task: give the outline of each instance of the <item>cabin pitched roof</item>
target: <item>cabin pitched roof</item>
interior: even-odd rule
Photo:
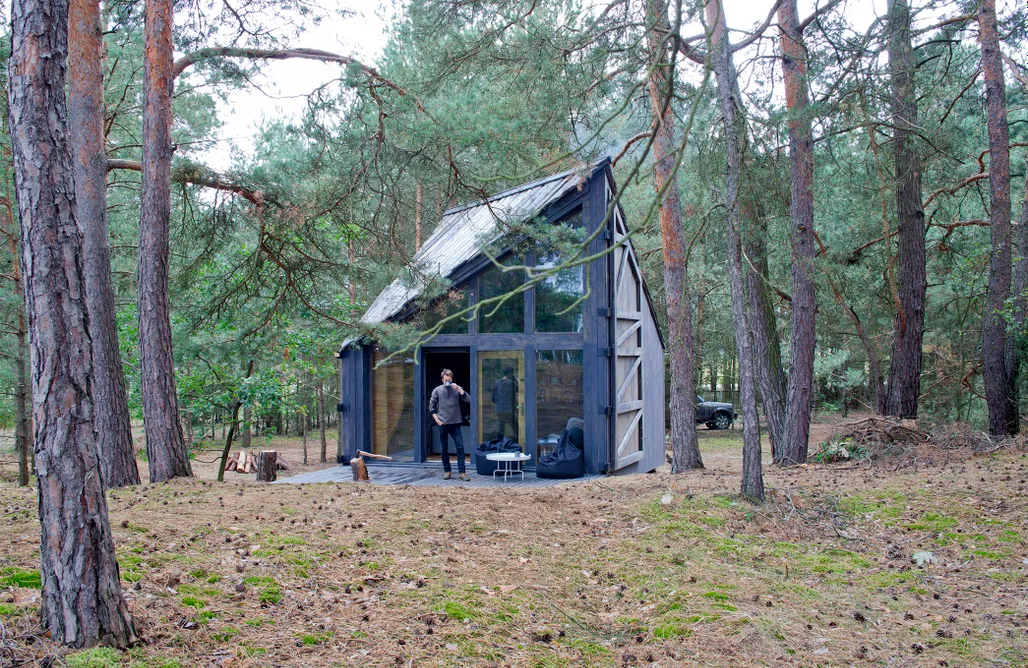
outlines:
[[[380,294],[368,309],[360,321],[366,325],[378,324],[398,315],[405,307],[420,296],[434,279],[449,278],[461,265],[481,255],[483,247],[501,238],[506,232],[504,225],[518,223],[537,215],[566,194],[582,186],[603,162],[584,169],[574,169],[557,174],[498,193],[484,200],[452,208],[445,212],[436,230],[412,259],[415,277],[411,280],[397,279]]]

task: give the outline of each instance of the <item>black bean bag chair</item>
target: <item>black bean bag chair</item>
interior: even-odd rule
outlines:
[[[583,477],[584,473],[584,455],[583,451],[584,435],[584,421],[580,418],[571,418],[562,434],[556,447],[552,452],[540,458],[537,464],[536,474],[540,478],[562,479]]]
[[[504,453],[521,452],[521,446],[507,437],[503,437],[480,443],[475,450],[475,458],[476,472],[480,475],[491,476],[498,466],[498,462],[488,460],[487,455],[493,453]]]

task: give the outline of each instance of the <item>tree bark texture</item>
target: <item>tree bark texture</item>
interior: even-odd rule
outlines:
[[[170,212],[171,124],[171,104],[173,85],[172,0],[147,0],[145,10],[144,94],[141,199],[141,214],[138,259],[138,306],[140,361],[140,379],[147,452],[151,482],[161,482],[175,477],[192,475],[181,428],[174,372],[169,296]]]
[[[83,247],[86,303],[88,308],[93,360],[92,392],[96,441],[104,484],[109,488],[138,484],[140,480],[134,454],[125,378],[118,339],[114,288],[112,278],[106,204],[106,156],[103,125],[104,119],[102,38],[101,20],[98,0],[69,0],[69,54],[68,71],[69,139],[74,161],[77,214],[83,230]]]
[[[695,420],[696,405],[693,356],[693,337],[687,271],[687,241],[682,221],[680,198],[675,170],[677,160],[673,110],[668,99],[673,73],[666,63],[668,56],[666,34],[669,29],[666,0],[646,0],[647,21],[652,25],[647,36],[650,59],[654,64],[648,86],[655,128],[653,147],[654,169],[654,185],[657,192],[664,193],[659,213],[663,253],[666,304],[668,324],[668,352],[670,356],[670,425],[672,449],[672,472],[680,472],[704,467],[697,440]]]
[[[252,432],[252,408],[248,406],[243,409],[242,443],[242,445],[245,449],[249,449],[251,446]]]
[[[256,473],[256,480],[260,482],[274,482],[277,478],[277,452],[273,450],[260,451],[257,458]]]
[[[982,371],[989,416],[989,434],[995,437],[1017,434],[1018,429],[1018,414],[1011,395],[1011,384],[1006,364],[1006,322],[1002,313],[1010,293],[1012,272],[1011,255],[1011,217],[1009,139],[1003,66],[997,24],[995,0],[982,0],[978,8],[979,33],[982,55],[982,68],[986,90],[986,107],[990,162],[989,166],[991,255],[982,346]]]
[[[423,188],[420,180],[416,181],[415,196],[416,201],[415,210],[415,251],[419,251],[423,244],[423,218],[422,214],[423,194]]]
[[[1028,350],[1028,333],[1025,329],[1026,317],[1028,317],[1028,174],[1026,174],[1026,184],[1018,226],[1017,247],[1017,260],[1014,266],[1014,308],[1012,326],[1008,332],[1007,349],[1007,371],[1011,394],[1011,399],[1016,415],[1020,414],[1020,394],[1019,379],[1022,359]]]
[[[325,410],[324,381],[319,381],[317,392],[319,433],[321,446],[320,457],[320,463],[327,463],[327,436],[326,431],[327,427],[326,422],[327,415]]]
[[[66,73],[68,5],[60,0],[15,0],[12,4],[12,49],[9,64],[9,106],[15,185],[20,215],[21,261],[31,344],[31,368],[40,526],[41,604],[42,622],[56,641],[76,648],[103,643],[124,647],[135,641],[131,618],[122,591],[93,432],[93,409],[90,393],[92,358],[82,256],[82,231],[77,222],[72,161],[67,139]]]
[[[766,245],[767,227],[766,219],[755,205],[745,237],[746,254],[749,260],[744,267],[749,314],[749,323],[752,335],[755,370],[774,462],[782,461],[785,421],[786,374],[783,369],[781,357],[781,345],[768,280],[769,276]]]
[[[925,221],[921,180],[921,159],[913,140],[912,130],[917,127],[917,113],[915,83],[915,66],[911,39],[910,12],[907,0],[891,0],[888,17],[888,43],[889,65],[892,87],[893,142],[896,213],[898,218],[899,308],[895,318],[890,370],[885,411],[887,415],[913,419],[917,418],[922,362],[922,343],[924,331],[926,290]]]
[[[782,463],[802,463],[806,461],[810,428],[813,384],[813,366],[816,341],[815,317],[816,313],[816,297],[813,277],[815,250],[813,204],[813,172],[814,166],[813,143],[809,107],[807,73],[807,54],[799,22],[796,0],[785,0],[778,8],[778,18],[781,31],[782,65],[789,119],[790,173],[791,177],[790,220],[792,247],[792,321],[786,403],[786,416]]]
[[[745,132],[741,110],[741,100],[724,11],[720,0],[707,0],[705,8],[707,23],[712,32],[712,62],[723,119],[726,154],[726,211],[729,280],[730,286],[732,319],[739,362],[739,381],[741,410],[743,419],[743,467],[741,485],[741,494],[756,500],[764,500],[759,422],[752,346],[748,322],[742,263],[740,193],[742,166],[742,152],[745,141]]]

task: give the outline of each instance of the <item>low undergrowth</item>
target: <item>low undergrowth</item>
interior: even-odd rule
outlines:
[[[109,497],[124,588],[144,643],[124,651],[101,649],[66,653],[38,632],[38,527],[32,517],[18,516],[0,526],[0,544],[8,545],[0,563],[0,617],[21,656],[66,661],[69,666],[278,666],[484,664],[560,666],[591,665],[969,665],[997,661],[1012,665],[1028,662],[1024,456],[1003,453],[886,476],[845,466],[768,471],[769,503],[757,507],[734,494],[735,472],[712,456],[706,474],[632,476],[542,490],[385,488],[344,484],[305,486],[218,485],[194,480],[116,490]],[[32,503],[32,491],[2,485],[0,507]]]

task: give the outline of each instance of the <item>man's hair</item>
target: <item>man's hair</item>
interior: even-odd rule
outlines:
[[[514,372],[513,368],[512,367],[508,367],[503,370],[503,375],[506,376],[512,376]]]
[[[449,369],[445,368],[441,371],[440,375],[441,379],[448,375],[453,376],[453,372]]]

